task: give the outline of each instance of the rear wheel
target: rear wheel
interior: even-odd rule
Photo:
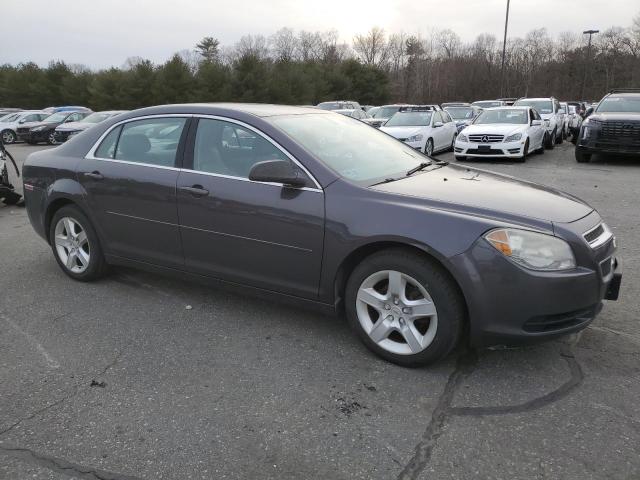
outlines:
[[[399,248],[381,251],[367,258],[358,265],[349,278],[346,290],[346,311],[349,323],[364,344],[379,356],[399,365],[413,367],[425,365],[438,361],[449,353],[456,344],[462,331],[465,314],[464,302],[456,286],[439,264],[426,256]]]
[[[14,143],[17,139],[16,134],[11,130],[6,129],[2,133],[2,140],[4,144],[10,144]]]
[[[53,216],[49,231],[49,240],[56,260],[64,272],[73,279],[81,281],[89,281],[99,278],[104,275],[107,266],[103,254],[97,235],[90,221],[79,208],[73,205],[68,205],[59,209]]]

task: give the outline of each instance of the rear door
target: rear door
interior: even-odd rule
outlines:
[[[186,267],[189,271],[225,280],[309,298],[317,298],[320,273],[324,232],[324,193],[308,173],[287,153],[270,139],[252,127],[229,119],[217,118],[198,118],[195,133],[186,151],[184,168],[180,174],[177,187],[178,210]],[[251,181],[248,177],[251,167],[257,162],[276,159],[289,161],[307,177],[307,186],[303,188],[292,188],[277,184]]]
[[[178,167],[189,116],[155,116],[127,122],[112,129],[80,163],[77,172],[78,179],[85,189],[87,200],[106,253],[134,260],[165,266],[182,268],[184,264],[179,233],[176,200],[176,184],[179,171]]]

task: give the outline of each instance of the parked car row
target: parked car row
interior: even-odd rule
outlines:
[[[0,117],[0,133],[3,143],[10,144],[21,141],[31,144],[35,144],[44,142],[52,145],[66,141],[69,137],[81,132],[111,117],[125,112],[121,110],[94,112],[85,107],[70,106],[52,107],[41,110],[19,110],[10,112]]]

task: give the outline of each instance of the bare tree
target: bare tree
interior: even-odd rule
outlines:
[[[294,60],[297,51],[299,50],[298,45],[298,40],[291,28],[282,28],[270,37],[271,52],[277,61],[288,62]]]
[[[381,66],[385,66],[388,58],[388,51],[385,30],[379,27],[373,27],[366,35],[356,35],[353,40],[353,48],[363,62],[368,65]]]
[[[247,35],[240,38],[239,42],[234,46],[239,57],[245,57],[252,56],[261,59],[267,58],[269,53],[268,43],[265,37],[261,35]]]

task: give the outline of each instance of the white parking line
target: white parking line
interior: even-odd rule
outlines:
[[[21,327],[11,320],[4,314],[0,314],[0,318],[10,325],[14,330],[18,332],[26,338],[38,351],[41,355],[45,358],[47,366],[52,369],[60,368],[60,364],[55,360],[37,340],[37,339],[30,334],[24,331]]]

